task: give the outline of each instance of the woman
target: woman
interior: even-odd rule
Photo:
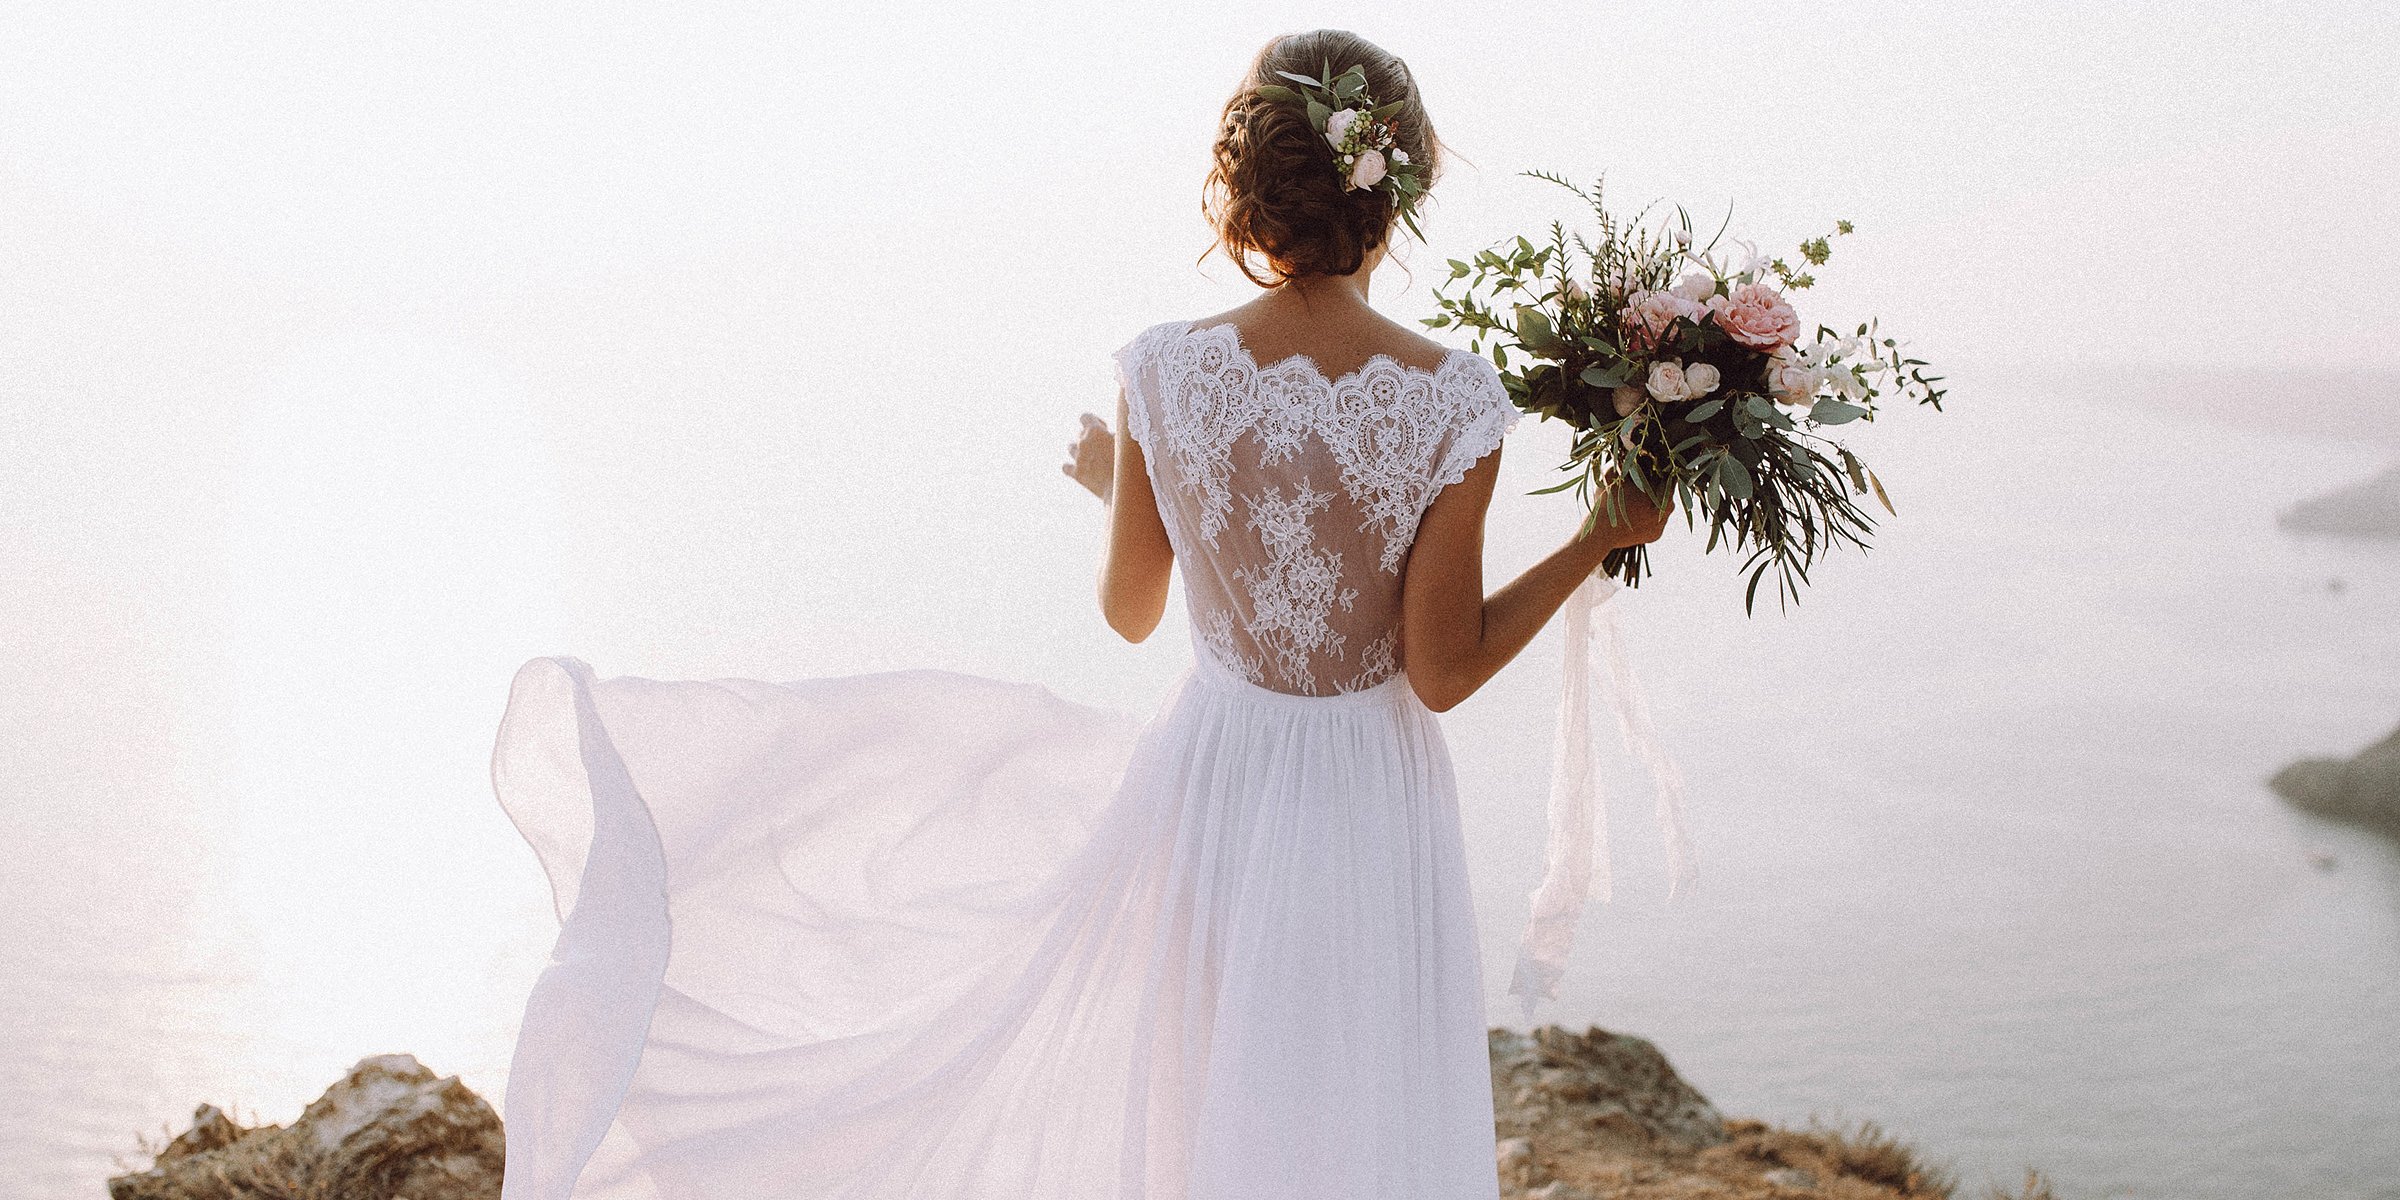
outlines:
[[[795,682],[600,680],[575,659],[536,659],[518,673],[494,756],[495,788],[551,875],[563,924],[556,953],[529,1001],[507,1092],[507,1200],[718,1197],[1470,1200],[1497,1195],[1480,965],[1450,762],[1436,720],[1514,657],[1612,547],[1655,539],[1665,517],[1631,494],[1620,524],[1577,537],[1490,597],[1481,592],[1481,527],[1514,408],[1483,358],[1435,344],[1368,307],[1368,281],[1394,236],[1395,194],[1351,167],[1277,80],[1360,66],[1396,149],[1432,179],[1441,152],[1405,64],[1352,34],[1322,30],[1270,42],[1225,110],[1206,196],[1222,247],[1265,291],[1225,314],[1150,326],[1121,348],[1117,433],[1090,417],[1064,469],[1109,502],[1109,538],[1099,597],[1111,628],[1137,642],[1155,630],[1180,563],[1195,642],[1193,665],[1147,724],[1063,702],[1042,688],[927,670]]]

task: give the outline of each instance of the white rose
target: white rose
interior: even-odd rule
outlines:
[[[1647,393],[1661,402],[1673,402],[1688,399],[1690,395],[1685,371],[1679,362],[1663,361],[1653,364],[1647,377]]]
[[[1696,303],[1704,303],[1716,293],[1715,279],[1708,273],[1695,271],[1686,274],[1671,290],[1677,296]]]
[[[1646,401],[1646,394],[1642,386],[1630,383],[1617,386],[1612,390],[1611,397],[1612,405],[1618,416],[1623,417],[1632,415]]]
[[[1386,165],[1382,154],[1374,150],[1364,150],[1359,153],[1351,171],[1350,183],[1353,188],[1371,188],[1386,176]]]
[[[1770,360],[1767,372],[1767,387],[1774,399],[1782,403],[1805,407],[1812,404],[1821,379],[1820,371],[1787,348]]]
[[[1329,114],[1326,124],[1325,136],[1329,143],[1338,147],[1359,115],[1358,110],[1342,109]]]
[[[1683,369],[1689,397],[1696,399],[1717,389],[1721,381],[1720,371],[1712,365],[1705,363],[1694,363]]]

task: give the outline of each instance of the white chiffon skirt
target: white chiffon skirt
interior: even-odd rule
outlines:
[[[1267,691],[1223,671],[1200,653],[1150,721],[1068,702],[1039,687],[929,669],[802,681],[599,679],[578,659],[536,658],[514,680],[493,758],[495,791],[547,872],[563,926],[527,1004],[507,1086],[505,1200],[1490,1200],[1498,1195],[1481,967],[1451,762],[1437,721],[1400,677],[1366,691],[1316,699]]]

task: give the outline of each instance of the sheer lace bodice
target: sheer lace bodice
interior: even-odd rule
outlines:
[[[1128,433],[1141,445],[1183,580],[1197,654],[1257,685],[1288,694],[1323,695],[1369,688],[1396,675],[1401,668],[1400,601],[1403,567],[1421,517],[1434,496],[1500,443],[1519,415],[1489,361],[1456,349],[1430,370],[1378,353],[1358,369],[1331,379],[1307,356],[1295,355],[1261,366],[1230,325],[1174,321],[1151,326],[1115,353],[1126,394]]]

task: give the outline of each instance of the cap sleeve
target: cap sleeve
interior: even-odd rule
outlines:
[[[1474,465],[1500,445],[1522,415],[1510,397],[1496,367],[1478,354],[1455,352],[1442,371],[1443,393],[1458,424],[1437,464],[1433,480],[1435,493],[1461,480]]]
[[[1145,329],[1113,352],[1117,379],[1126,396],[1128,434],[1147,451],[1151,442],[1151,426],[1149,409],[1151,349],[1162,326],[1155,325]]]

